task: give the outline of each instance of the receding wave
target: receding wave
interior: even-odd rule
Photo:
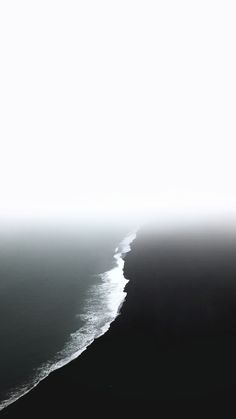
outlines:
[[[125,287],[128,281],[124,276],[123,272],[124,264],[123,256],[131,250],[130,245],[136,237],[136,231],[126,237],[118,246],[115,250],[114,259],[114,267],[108,271],[97,275],[98,283],[93,285],[88,292],[87,298],[82,313],[78,315],[83,322],[83,326],[69,336],[70,338],[63,350],[56,354],[54,359],[42,365],[34,374],[33,378],[20,386],[14,389],[8,394],[7,398],[0,403],[0,410],[5,408],[26,394],[34,388],[52,372],[64,366],[79,356],[97,338],[103,335],[109,328],[111,323],[115,320],[126,297]]]

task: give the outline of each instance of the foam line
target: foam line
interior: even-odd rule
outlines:
[[[130,245],[136,237],[136,231],[129,234],[118,246],[115,250],[114,259],[114,267],[108,271],[97,275],[98,279],[98,283],[94,285],[90,288],[84,308],[83,313],[79,315],[84,325],[75,332],[71,334],[69,341],[63,350],[56,354],[55,358],[51,361],[41,366],[32,380],[18,388],[11,391],[7,398],[0,403],[0,410],[5,408],[29,392],[50,374],[57,369],[61,368],[75,359],[91,345],[94,340],[107,332],[111,324],[119,314],[120,309],[124,302],[126,297],[125,287],[128,281],[123,275],[124,261],[123,256],[131,250]]]

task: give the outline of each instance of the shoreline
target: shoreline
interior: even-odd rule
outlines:
[[[64,354],[63,358],[53,363],[48,362],[48,365],[42,366],[32,382],[21,386],[17,389],[13,389],[8,399],[2,401],[0,405],[0,414],[15,403],[29,394],[48,378],[52,374],[76,360],[93,344],[95,340],[101,337],[108,332],[112,324],[120,314],[120,311],[125,301],[126,295],[125,289],[128,281],[123,275],[124,261],[124,256],[131,250],[130,246],[136,237],[136,232],[130,232],[118,245],[115,250],[113,257],[115,264],[111,269],[98,275],[102,280],[101,284],[96,284],[92,287],[101,289],[107,286],[108,295],[104,303],[107,307],[110,318],[106,320],[105,324],[98,326],[93,324],[93,320],[95,313],[99,324],[105,314],[89,312],[89,306],[93,307],[93,300],[98,298],[96,290],[93,293],[90,289],[90,293],[93,297],[88,298],[86,314],[83,315],[85,322],[84,326],[71,335],[71,339],[59,354],[54,355],[58,358]],[[83,332],[85,332],[86,340],[80,348],[76,345],[77,341],[84,340]],[[87,330],[91,329],[92,326],[93,336],[88,335]],[[71,355],[67,350],[70,349]],[[95,300],[94,304],[98,304]],[[114,292],[114,287],[117,290]]]
[[[7,418],[52,416],[64,415],[70,418],[85,413],[88,418],[100,415],[104,417],[128,416],[143,413],[162,417],[171,417],[177,413],[186,414],[188,418],[199,417],[200,412],[218,412],[222,409],[225,415],[227,409],[235,411],[234,402],[236,391],[234,380],[236,373],[236,364],[233,359],[236,349],[236,340],[233,328],[236,317],[235,300],[231,297],[236,288],[230,279],[236,274],[236,264],[234,252],[222,253],[221,258],[211,258],[210,248],[197,254],[197,263],[196,267],[191,248],[188,243],[180,245],[169,237],[167,242],[141,231],[125,258],[124,275],[129,281],[126,287],[127,296],[120,313],[105,334],[96,340],[78,358],[59,370],[55,371],[27,395],[2,411],[0,416]],[[212,268],[214,276],[218,275],[216,284],[207,282]],[[224,283],[224,299],[219,284],[223,277]],[[201,282],[195,270],[200,268]],[[231,262],[231,271],[224,267]],[[198,264],[202,257],[202,266]]]

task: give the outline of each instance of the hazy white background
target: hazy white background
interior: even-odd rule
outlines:
[[[164,207],[175,210],[182,207],[233,209],[235,204],[235,170],[236,60],[235,54],[236,26],[236,8],[234,0],[174,1],[127,0],[110,1],[72,0],[0,0],[0,215],[17,215],[79,211],[89,208],[96,212],[98,208],[105,208],[107,212],[131,211],[135,208]]]

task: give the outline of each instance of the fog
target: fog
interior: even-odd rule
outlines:
[[[235,100],[236,94],[235,69],[235,5],[233,1],[130,1],[56,1],[52,0],[30,1],[2,0],[0,6],[0,91],[1,124],[0,129],[0,217],[21,217],[86,213],[91,215],[148,213],[156,211],[178,213],[233,212],[235,208]]]

